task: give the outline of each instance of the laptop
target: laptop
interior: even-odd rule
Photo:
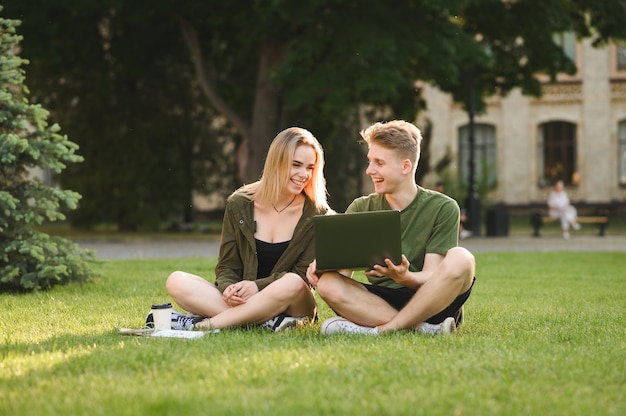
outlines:
[[[318,215],[314,217],[315,246],[317,270],[322,271],[347,269],[354,270],[365,269],[369,270],[376,264],[384,265],[384,259],[388,258],[396,264],[401,263],[401,236],[400,211],[385,210],[331,215]]]

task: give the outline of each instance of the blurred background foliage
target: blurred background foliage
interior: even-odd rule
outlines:
[[[601,44],[611,38],[626,39],[626,1],[598,2],[594,0],[471,0],[382,2],[377,0],[267,0],[174,2],[170,0],[3,0],[3,17],[21,20],[20,56],[30,61],[26,68],[31,101],[49,109],[50,116],[79,147],[85,162],[72,165],[55,178],[62,187],[76,191],[83,196],[76,210],[67,213],[72,224],[88,228],[105,222],[125,230],[158,228],[171,221],[192,222],[197,212],[192,199],[193,192],[224,198],[237,187],[259,177],[268,145],[279,131],[294,124],[311,130],[324,146],[327,159],[326,174],[332,207],[342,212],[351,200],[363,192],[365,153],[359,142],[359,129],[373,121],[401,118],[414,121],[425,104],[420,97],[420,84],[427,81],[452,94],[457,102],[467,105],[466,72],[476,70],[477,109],[482,109],[482,96],[504,94],[519,86],[525,94],[541,94],[537,73],[573,72],[574,66],[552,40],[553,33],[572,30]],[[430,169],[441,173],[452,160],[429,160],[427,126],[421,126],[427,136],[418,175],[419,182]]]

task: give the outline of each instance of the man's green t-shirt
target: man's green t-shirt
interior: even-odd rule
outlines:
[[[450,249],[458,245],[458,231],[460,215],[459,207],[455,200],[445,195],[418,186],[418,192],[415,198],[401,213],[401,227],[402,251],[410,263],[410,271],[421,271],[423,267],[426,253],[444,254]],[[345,213],[384,210],[392,210],[383,194],[372,194],[355,199],[348,207]],[[398,288],[403,286],[386,277],[368,277],[370,283],[387,287]]]

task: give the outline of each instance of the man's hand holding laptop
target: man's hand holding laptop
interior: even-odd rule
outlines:
[[[410,286],[405,282],[410,281],[407,274],[409,270],[410,263],[404,254],[402,256],[402,262],[398,265],[394,264],[390,259],[386,258],[385,260],[385,266],[381,265],[374,265],[372,269],[365,272],[365,275],[369,276],[380,277],[386,276],[398,283],[405,286]]]

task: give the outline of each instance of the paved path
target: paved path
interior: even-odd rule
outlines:
[[[169,239],[165,238],[150,239],[146,238],[136,239],[74,239],[75,242],[85,249],[94,250],[98,259],[151,259],[166,258],[217,257],[219,249],[219,241],[215,239],[209,239],[205,240],[197,239],[191,239],[187,240],[178,238]]]
[[[581,236],[572,236],[568,241],[559,236],[534,237],[530,236],[468,238],[460,241],[460,245],[465,247],[474,252],[494,251],[519,251],[532,252],[567,251],[615,251],[626,252],[626,236],[609,236],[601,237],[593,235],[585,235]]]
[[[204,257],[218,257],[219,242],[214,239],[201,240],[192,238],[188,240],[176,238],[168,239],[88,239],[74,240],[82,247],[95,251],[98,259],[145,259],[168,258]],[[460,241],[460,245],[467,248],[472,252],[503,251],[545,252],[550,251],[615,251],[626,252],[626,236],[616,236],[610,235],[603,237],[587,235],[579,236],[573,235],[568,241],[556,236],[547,236],[536,238],[528,236],[492,237],[469,238]]]

